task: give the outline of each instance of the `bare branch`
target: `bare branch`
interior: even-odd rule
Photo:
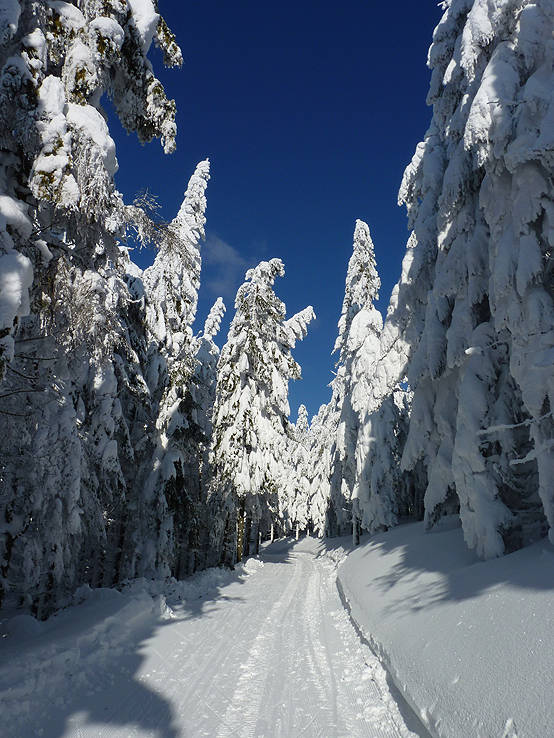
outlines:
[[[30,356],[22,354],[14,354],[14,357],[20,359],[28,361],[56,361],[58,357],[48,357]]]
[[[44,387],[45,388],[27,389],[22,389],[14,390],[10,392],[0,395],[0,399],[2,399],[13,395],[33,392],[36,393],[42,393],[46,392],[48,388]]]
[[[20,377],[27,380],[34,382],[36,381],[37,377],[33,377],[26,375],[23,373],[17,370],[12,366],[9,363],[7,366],[8,370]]]

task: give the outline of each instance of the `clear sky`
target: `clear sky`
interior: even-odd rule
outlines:
[[[325,4],[314,0],[272,3],[247,0],[197,0],[190,2],[159,0],[160,11],[176,35],[186,62],[181,70],[163,70],[159,51],[152,49],[151,57],[168,95],[177,101],[178,152],[166,157],[157,141],[141,147],[133,135],[127,136],[117,122],[109,124],[117,146],[120,170],[115,181],[128,202],[144,187],[159,197],[164,218],[173,219],[182,200],[184,188],[198,161],[210,157],[212,177],[207,192],[207,243],[202,247],[203,271],[196,328],[200,328],[213,301],[221,293],[232,318],[234,295],[249,265],[277,256],[285,262],[286,276],[276,282],[276,292],[286,303],[288,316],[312,303],[318,318],[294,355],[302,366],[304,379],[290,387],[291,418],[295,420],[298,403],[305,402],[310,416],[329,398],[334,358],[330,355],[336,335],[356,217],[369,222],[383,286],[379,307],[385,312],[391,291],[398,278],[408,232],[405,210],[397,207],[397,194],[402,174],[430,121],[430,110],[425,104],[430,75],[425,63],[433,29],[442,14],[435,0],[399,0],[392,2],[353,0]],[[153,252],[135,253],[135,260],[143,267],[153,260]],[[224,343],[228,327],[227,320],[218,341]]]

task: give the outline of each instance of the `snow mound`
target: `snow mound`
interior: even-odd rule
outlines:
[[[425,535],[422,523],[403,526],[376,536],[350,554],[339,568],[339,587],[361,632],[381,658],[395,682],[433,736],[441,738],[544,738],[552,733],[554,710],[551,687],[554,670],[554,651],[551,646],[554,626],[554,547],[545,540],[501,558],[482,562],[466,549],[461,529],[444,529]]]
[[[214,596],[218,593],[219,589],[234,581],[243,579],[247,576],[254,574],[265,565],[259,559],[251,558],[244,562],[236,565],[234,570],[218,567],[213,567],[199,572],[184,580],[179,581],[171,577],[165,580],[138,578],[124,583],[122,589],[123,593],[128,596],[140,596],[145,592],[159,604],[161,598],[166,605],[166,609],[162,609],[160,614],[171,617],[171,609],[184,605],[189,601]],[[94,597],[97,590],[90,590]]]
[[[136,668],[138,644],[144,643],[165,621],[190,617],[194,607],[187,607],[187,601],[216,598],[224,586],[253,575],[264,566],[258,559],[250,559],[233,570],[218,568],[207,569],[183,581],[138,579],[126,582],[121,591],[106,588],[92,589],[87,585],[82,586],[74,593],[73,604],[42,623],[26,613],[0,621],[0,704],[2,708],[2,724],[11,726],[9,737],[42,734],[41,720],[52,704],[61,711],[81,694],[86,706],[100,688],[98,674],[119,670],[131,672]],[[0,736],[8,735],[0,725]],[[50,725],[48,735],[56,733]]]

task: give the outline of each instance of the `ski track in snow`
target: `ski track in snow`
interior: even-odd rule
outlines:
[[[276,544],[261,555],[264,565],[252,576],[224,587],[218,599],[203,603],[199,608],[175,610],[173,619],[162,621],[141,640],[135,641],[141,660],[139,668],[121,668],[110,674],[109,668],[86,676],[86,698],[67,700],[61,715],[59,705],[40,706],[41,724],[36,723],[38,709],[33,719],[19,721],[10,738],[152,738],[406,738],[426,735],[417,728],[408,728],[388,688],[385,672],[369,648],[361,643],[341,603],[336,586],[336,564],[325,556],[317,557],[319,543],[306,538],[295,545]],[[40,690],[33,696],[38,706],[41,700]]]

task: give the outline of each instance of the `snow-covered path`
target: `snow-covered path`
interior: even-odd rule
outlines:
[[[76,738],[182,737],[331,738],[378,738],[423,735],[404,706],[400,708],[388,689],[386,675],[369,649],[361,643],[339,599],[335,583],[335,567],[331,559],[318,555],[320,543],[307,538],[295,545],[279,543],[266,549],[253,574],[226,584],[215,599],[190,602],[172,612],[171,618],[138,618],[130,626],[132,638],[115,638],[103,661],[79,659],[73,665],[74,677],[59,700],[41,700],[41,680],[36,680],[29,713],[11,726],[17,731],[9,737]],[[122,628],[119,615],[113,614],[113,628]],[[59,659],[64,650],[52,645]],[[64,627],[63,638],[72,637]]]

